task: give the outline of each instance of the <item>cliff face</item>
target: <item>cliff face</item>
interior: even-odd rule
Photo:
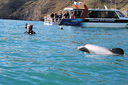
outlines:
[[[9,15],[13,13],[14,12],[27,1],[29,0],[2,0],[0,3],[0,18],[9,18]]]
[[[0,5],[0,18],[11,19],[16,19],[33,20],[40,20],[42,19],[44,15],[49,14],[52,12],[56,12],[61,11],[66,7],[74,7],[73,2],[74,4],[74,0],[1,0]],[[114,8],[114,3],[116,3],[112,0],[77,0],[75,1],[80,1],[84,3],[86,3],[86,5],[90,8],[102,8],[105,6],[103,6],[104,4],[108,6],[108,8]],[[118,0],[117,4],[117,8],[120,9],[122,8],[122,10],[126,10],[127,5],[128,1],[126,0]]]
[[[45,14],[50,13],[53,11],[53,12],[58,11],[61,9],[65,8],[65,7],[70,5],[71,3],[71,1],[69,0],[39,0],[35,1],[31,0],[32,1],[27,2],[21,6],[21,7],[17,9],[18,10],[14,12],[10,15],[15,18],[15,17],[21,19],[36,20],[41,20]],[[62,2],[66,4],[62,5]]]

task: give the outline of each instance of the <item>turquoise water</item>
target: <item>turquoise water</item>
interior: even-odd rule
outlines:
[[[128,33],[128,29],[114,28],[85,28],[68,26],[64,26],[64,30],[60,30],[60,29],[58,25],[46,26],[43,25],[43,22],[35,21],[1,20],[0,21],[0,76],[0,85],[128,85]],[[118,47],[123,48],[125,52],[125,56],[106,56],[100,55],[86,54],[76,49],[79,46],[85,45],[86,44],[93,44],[102,46],[108,48],[113,48]],[[34,28],[33,30],[38,34],[32,35],[28,35],[23,33],[26,31],[25,27],[25,23],[34,24]]]

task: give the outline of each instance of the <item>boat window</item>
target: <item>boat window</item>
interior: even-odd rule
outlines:
[[[116,15],[115,11],[108,11],[108,14],[106,18],[118,18],[117,13]]]
[[[101,18],[101,11],[88,11],[87,16],[85,17],[92,18]]]
[[[75,10],[74,13],[74,18],[80,18],[83,12],[83,10]]]
[[[115,11],[88,11],[88,13],[86,17],[89,18],[118,18],[117,13],[116,15]]]
[[[116,11],[119,16],[121,17],[125,17],[120,11]]]
[[[92,11],[92,13],[91,17],[94,18],[101,18],[101,11]]]
[[[102,11],[102,13],[101,13],[101,18],[109,18],[113,16],[110,16],[111,13],[110,14],[108,13],[108,11]],[[108,14],[109,14],[109,15]]]

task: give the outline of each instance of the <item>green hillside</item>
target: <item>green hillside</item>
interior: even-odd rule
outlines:
[[[1,0],[0,5],[0,18],[3,19],[1,18],[8,19],[15,19],[32,20],[39,20],[43,19],[44,16],[51,13],[52,12],[57,12],[64,11],[62,10],[66,7],[74,7],[74,0],[5,0]],[[104,5],[107,5],[108,8],[115,8],[115,2],[112,0],[75,0],[76,1],[80,1],[84,3],[89,7],[87,8],[104,8]],[[127,9],[128,5],[128,0],[116,0],[116,6],[119,10],[123,11]]]

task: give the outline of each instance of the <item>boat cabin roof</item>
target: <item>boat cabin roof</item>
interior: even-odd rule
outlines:
[[[114,9],[87,9],[90,11],[118,11],[120,10]],[[73,11],[78,10],[84,10],[84,8],[66,8],[63,10],[68,11],[72,11],[75,10]]]
[[[72,8],[66,8],[63,10],[68,11],[75,10]]]
[[[114,9],[87,9],[90,11],[118,11],[120,10]]]

